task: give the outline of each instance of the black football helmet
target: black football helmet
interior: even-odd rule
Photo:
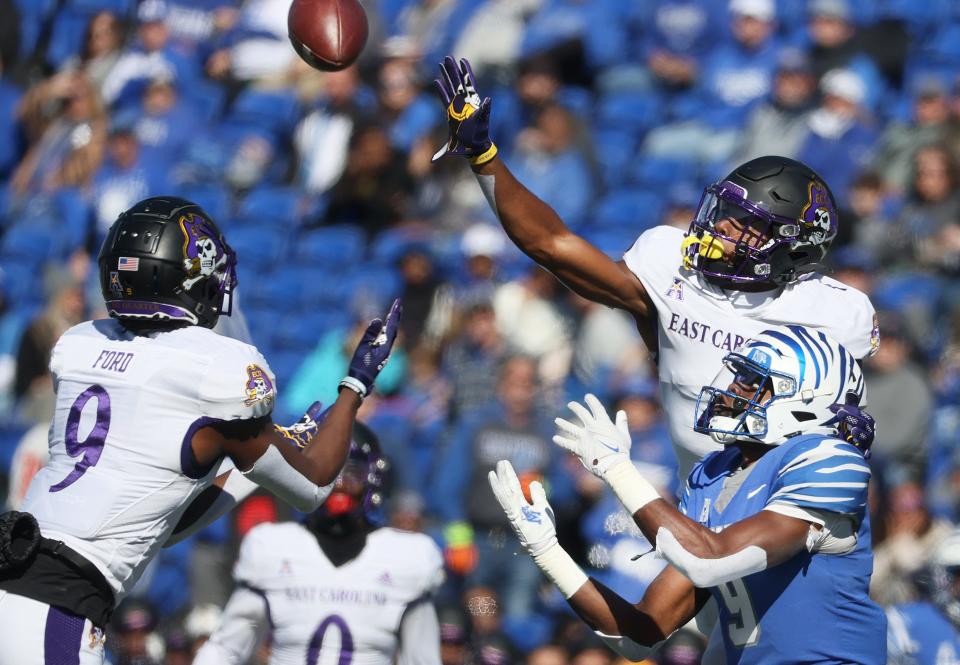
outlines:
[[[98,258],[101,289],[109,315],[120,320],[180,322],[212,328],[221,314],[229,315],[231,310],[229,296],[237,284],[236,256],[211,218],[196,204],[177,197],[155,197],[143,200],[121,214],[108,232]]]
[[[338,519],[348,515],[359,515],[370,525],[379,525],[383,520],[383,506],[388,482],[389,464],[382,452],[378,437],[369,427],[360,422],[354,422],[351,442],[345,466],[335,482],[333,490],[326,501],[315,514],[315,518],[322,520]]]
[[[813,271],[823,260],[837,233],[839,220],[834,198],[825,182],[810,168],[798,161],[778,156],[765,156],[743,163],[720,181],[706,188],[682,246],[684,265],[703,274],[714,281],[729,284],[769,282],[776,284],[788,283],[805,273]],[[733,238],[723,234],[716,228],[716,222],[726,218],[749,222],[746,226],[765,235],[766,241],[759,247],[750,243],[746,231]],[[713,239],[722,239],[735,245],[734,260],[724,259],[720,242]]]

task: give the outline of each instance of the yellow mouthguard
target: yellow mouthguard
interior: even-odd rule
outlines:
[[[691,268],[693,263],[688,251],[691,246],[698,245],[697,254],[708,259],[718,259],[723,257],[723,248],[722,244],[718,239],[708,232],[704,231],[702,237],[699,237],[691,235],[684,239],[681,245],[684,267]]]

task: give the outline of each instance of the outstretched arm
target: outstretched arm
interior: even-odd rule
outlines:
[[[706,601],[707,591],[695,589],[690,581],[670,566],[664,570],[649,588],[639,604],[633,605],[597,581],[588,578],[557,541],[552,509],[547,502],[543,487],[538,481],[530,484],[531,504],[524,496],[515,472],[509,462],[501,461],[489,475],[489,482],[521,543],[544,573],[558,588],[578,615],[612,648],[629,660],[636,661],[645,658],[653,647],[694,616]]]
[[[644,534],[666,560],[691,580],[696,587],[707,588],[751,574],[779,564],[791,558],[806,546],[812,522],[796,516],[764,510],[730,526],[718,533],[690,519],[665,500],[637,469],[630,458],[631,441],[625,412],[618,412],[614,423],[597,397],[588,394],[585,399],[587,408],[574,401],[568,404],[580,423],[557,418],[558,433],[553,441],[578,456],[584,465],[609,485]]]
[[[468,158],[488,201],[508,235],[518,247],[540,265],[549,270],[575,292],[593,301],[628,311],[639,321],[645,321],[653,315],[654,308],[641,282],[622,262],[616,262],[567,227],[553,209],[526,189],[513,175],[497,155],[497,149],[488,136],[488,124],[491,102],[489,98],[481,101],[474,87],[475,79],[468,62],[462,59],[459,65],[448,55],[440,65],[440,76],[435,82],[446,109],[450,130],[450,140],[433,158],[437,159],[447,154],[459,154]]]

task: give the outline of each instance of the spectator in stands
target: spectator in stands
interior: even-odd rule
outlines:
[[[419,139],[427,135],[433,128],[436,121],[433,113],[435,101],[421,91],[415,61],[405,57],[393,57],[384,61],[378,72],[378,94],[379,106],[377,114],[381,121],[385,122],[392,148],[403,154],[408,153]]]
[[[496,316],[497,326],[509,348],[537,360],[540,379],[548,390],[561,384],[569,369],[572,350],[569,323],[555,303],[558,293],[558,282],[552,275],[538,266],[531,266],[524,277],[504,284],[497,289],[493,298],[493,305]]]
[[[917,80],[911,87],[912,99],[910,117],[905,120],[894,120],[889,123],[880,138],[873,162],[873,167],[890,187],[899,192],[907,192],[910,188],[914,156],[919,149],[925,146],[946,141],[958,134],[958,125],[951,116],[949,94],[946,86],[938,77],[928,76]]]
[[[960,267],[960,173],[956,157],[942,144],[923,146],[914,154],[912,188],[895,226],[906,244],[907,256],[911,256],[913,265],[921,269],[948,274],[956,274]]]
[[[92,16],[86,28],[80,52],[66,61],[61,70],[85,74],[99,93],[102,89],[103,83],[119,60],[124,38],[124,30],[119,18],[111,11],[101,11]]]
[[[570,663],[569,654],[563,647],[553,644],[547,644],[533,650],[527,657],[525,661],[526,665],[567,665]]]
[[[484,77],[500,78],[514,67],[520,53],[521,44],[529,17],[541,4],[541,0],[493,0],[481,4],[470,18],[458,36],[452,51],[469,60],[479,76]],[[497,132],[496,136],[506,136]],[[497,97],[499,103],[501,97]]]
[[[508,152],[514,144],[517,136],[524,128],[533,125],[539,112],[547,106],[557,102],[561,86],[560,70],[557,63],[550,55],[541,53],[524,59],[518,63],[517,73],[510,86],[497,93],[497,113],[491,114],[491,133],[499,137]]]
[[[200,132],[204,131],[204,123],[191,103],[180,95],[173,81],[166,77],[159,77],[150,81],[144,93],[141,105],[134,110],[123,114],[124,121],[132,123],[145,161],[166,168],[180,159],[188,143]]]
[[[878,317],[879,327],[882,332],[882,341],[876,354],[868,359],[864,365],[866,383],[869,387],[870,410],[877,420],[877,434],[872,449],[875,463],[889,467],[917,481],[923,478],[927,437],[933,402],[933,396],[927,373],[913,359],[913,348],[902,316],[893,312],[879,312]]]
[[[91,198],[96,220],[95,234],[98,239],[102,238],[121,212],[125,211],[137,202],[146,198],[166,193],[169,189],[163,162],[142,158],[140,152],[140,146],[133,127],[121,124],[111,128],[107,146],[107,156],[94,178]]]
[[[870,85],[880,86],[879,75],[874,64],[866,55],[858,37],[848,0],[812,0],[808,6],[808,31],[811,44],[809,51],[813,72],[818,80],[831,70],[841,68],[853,68]]]
[[[922,486],[910,481],[899,483],[889,491],[888,507],[884,540],[874,548],[874,564],[869,593],[879,604],[888,605],[908,602],[918,599],[913,575],[925,567],[931,554],[939,543],[952,531],[951,525],[944,520],[932,519],[927,509]]]
[[[441,367],[451,384],[452,392],[450,407],[450,420],[461,419],[475,409],[490,402],[494,398],[496,379],[506,355],[506,345],[497,327],[493,306],[488,299],[479,296],[462,304],[460,319],[453,329],[450,342],[445,351]]]
[[[152,607],[142,601],[130,600],[118,608],[113,617],[110,643],[107,650],[114,652],[115,657],[109,660],[116,665],[157,665],[158,647],[162,648],[162,643],[154,631],[157,624],[156,614]]]
[[[858,176],[852,184],[846,206],[841,209],[841,217],[843,221],[839,234],[843,234],[848,241],[871,257],[875,261],[893,259],[891,252],[900,250],[896,243],[890,241],[897,235],[892,226],[894,221],[890,215],[892,204],[895,200],[879,175],[871,171],[866,171]]]
[[[458,605],[449,605],[438,608],[438,618],[440,630],[440,653],[442,665],[468,665],[469,661],[470,622],[463,608]]]
[[[524,618],[532,611],[540,575],[529,559],[513,556],[512,548],[507,546],[508,526],[497,506],[487,482],[487,474],[500,459],[511,459],[526,486],[535,479],[545,480],[551,488],[551,502],[559,512],[572,496],[572,483],[562,467],[560,451],[550,441],[553,429],[551,420],[537,408],[539,394],[535,363],[529,358],[515,356],[505,362],[499,376],[496,399],[458,421],[453,428],[449,443],[437,465],[434,480],[434,500],[439,517],[449,524],[468,521],[478,553],[478,564],[468,578],[470,584],[493,588],[501,600],[505,617]]]
[[[412,187],[410,176],[402,166],[400,154],[391,146],[386,129],[379,125],[368,125],[355,129],[350,141],[347,159],[343,173],[330,191],[330,202],[324,217],[324,224],[348,223],[363,226],[370,234],[375,234],[395,224],[405,217]]]
[[[782,51],[778,57],[772,92],[769,99],[755,108],[748,117],[734,161],[740,163],[768,154],[776,154],[793,158],[798,152],[807,132],[809,117],[815,105],[816,81],[813,75],[808,57],[799,49],[789,48]]]
[[[6,72],[2,59],[0,59],[0,177],[5,183],[10,173],[20,159],[23,147],[23,143],[17,110],[22,96],[22,92],[19,86],[11,81]]]
[[[822,98],[819,106],[809,116],[807,133],[798,150],[796,158],[814,169],[830,186],[835,197],[840,201],[848,199],[850,186],[858,174],[864,170],[871,159],[878,133],[864,105],[867,89],[863,78],[852,69],[830,70],[819,83]]]
[[[426,244],[413,242],[405,248],[398,259],[398,269],[402,282],[400,295],[404,303],[404,317],[401,323],[401,332],[411,344],[424,344],[432,346],[438,343],[448,324],[452,293],[450,288],[442,279],[429,248]]]
[[[14,393],[21,414],[27,421],[37,423],[48,423],[53,415],[54,396],[52,378],[49,371],[50,355],[55,343],[66,330],[85,319],[86,306],[82,282],[68,269],[50,269],[44,277],[44,288],[47,298],[47,307],[34,319],[23,333],[17,353]]]
[[[575,225],[584,220],[594,193],[594,177],[590,170],[588,160],[576,145],[576,126],[572,114],[559,104],[551,104],[541,110],[534,125],[522,131],[518,134],[513,146],[514,170],[530,190],[542,198],[570,223]],[[564,183],[561,188],[556,183]]]
[[[356,127],[371,111],[368,92],[362,85],[357,67],[350,67],[342,71],[323,74],[323,89],[312,102],[313,106],[298,124],[294,138],[294,146],[297,158],[297,182],[310,194],[322,194],[335,184],[342,174],[346,164],[351,135]]]
[[[102,159],[107,131],[107,119],[106,114],[90,81],[80,74],[65,73],[56,75],[29,89],[21,102],[20,119],[26,129],[31,146],[11,177],[11,186],[16,196],[23,197],[51,192],[60,187],[78,187],[88,184]]]
[[[650,29],[650,40],[638,40],[643,49],[642,58],[653,77],[656,86],[671,90],[682,90],[690,87],[696,83],[701,68],[717,39],[716,27],[723,24],[727,5],[724,0],[654,0],[649,6],[648,13],[641,22]]]
[[[674,109],[680,121],[651,130],[643,146],[644,154],[655,157],[679,157],[703,164],[724,164],[731,158],[740,138],[740,129],[750,109],[766,96],[771,88],[779,45],[775,35],[776,6],[773,0],[732,0],[729,4],[732,40],[717,46],[705,63],[693,93],[679,102]]]
[[[197,63],[172,48],[168,27],[165,22],[168,10],[167,4],[159,0],[148,0],[139,5],[137,17],[139,22],[136,41],[133,47],[125,50],[103,81],[101,91],[104,102],[110,106],[121,106],[134,103],[142,97],[143,90],[150,81],[159,78],[174,79],[181,90],[189,89],[198,77]]]

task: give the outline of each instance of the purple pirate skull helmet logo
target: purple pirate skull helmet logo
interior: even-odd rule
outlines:
[[[837,216],[832,199],[824,184],[818,181],[811,181],[808,186],[808,200],[802,211],[800,221],[804,228],[809,231],[809,241],[816,246],[830,240],[836,235],[837,223]]]
[[[226,267],[229,259],[228,254],[218,233],[204,217],[196,214],[191,214],[180,217],[180,227],[184,235],[183,253],[184,257],[183,264],[188,276],[182,283],[184,290],[190,290],[197,282],[216,273]]]
[[[247,397],[244,401],[245,406],[252,406],[257,403],[270,401],[274,398],[275,392],[274,386],[268,373],[261,367],[255,364],[251,364],[246,367],[247,379],[245,386],[245,390]]]

